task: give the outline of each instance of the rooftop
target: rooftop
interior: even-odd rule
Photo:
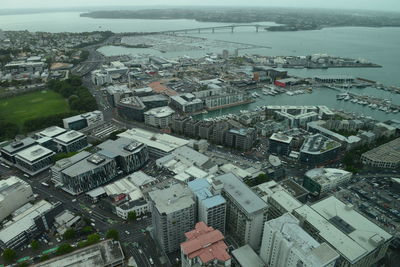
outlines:
[[[173,213],[180,210],[188,208],[194,205],[193,195],[189,189],[180,184],[175,184],[170,187],[160,190],[156,190],[149,192],[149,196],[151,200],[155,203],[155,206],[160,214],[164,213],[167,214]]]
[[[125,138],[119,138],[116,140],[108,140],[102,143],[97,146],[99,148],[103,150],[98,153],[104,154],[101,152],[106,151],[109,153],[103,153],[110,156],[113,155],[113,157],[118,156],[127,156],[135,153],[140,151],[143,147],[143,144],[139,142],[133,141],[131,139]]]
[[[39,135],[47,137],[51,137],[51,138],[59,135],[66,132],[66,129],[57,126],[53,126],[48,128],[47,128],[39,133]]]
[[[106,240],[100,243],[84,248],[80,249],[68,254],[48,260],[33,266],[38,267],[67,267],[71,266],[78,267],[89,267],[96,266],[100,267],[111,266],[116,266],[116,263],[121,263],[124,259],[124,254],[121,247],[120,243],[118,241]]]
[[[29,137],[23,139],[18,141],[14,141],[5,146],[0,149],[10,154],[13,154],[22,149],[32,145],[36,143],[35,140]]]
[[[30,162],[33,162],[41,158],[46,156],[50,156],[55,154],[54,152],[42,146],[38,145],[34,145],[22,151],[17,153],[16,156],[20,158],[24,159]]]
[[[85,136],[83,133],[74,130],[70,130],[70,131],[64,133],[54,138],[55,141],[58,141],[62,143],[67,144],[81,138]]]
[[[322,185],[326,184],[330,184],[336,180],[340,179],[345,176],[350,176],[351,178],[352,173],[340,169],[330,168],[315,168],[317,169],[313,169],[306,172],[305,175],[316,182]]]
[[[267,208],[267,204],[258,196],[245,184],[240,180],[232,173],[229,173],[216,177],[215,180],[218,180],[224,183],[224,191],[236,202],[249,214],[264,212]]]
[[[102,112],[98,110],[94,111],[78,115],[70,117],[63,119],[64,122],[69,123],[79,120],[84,119],[90,119],[90,118],[99,116]]]
[[[204,222],[198,222],[195,227],[195,229],[189,232],[185,233],[187,240],[181,244],[181,249],[183,253],[187,255],[190,260],[196,257],[199,257],[202,263],[207,263],[214,260],[225,261],[229,260],[231,257],[227,251],[227,246],[224,241],[224,237],[220,231],[207,226]]]
[[[381,228],[358,213],[351,204],[345,204],[333,196],[331,196],[320,201],[311,206],[304,205],[294,211],[311,224],[319,232],[318,235],[320,236],[337,251],[344,257],[353,263],[375,250],[382,242],[387,242],[393,237]]]
[[[364,153],[362,156],[367,158],[371,160],[385,162],[396,163],[400,165],[400,137],[396,139],[380,146],[369,151]]]
[[[284,143],[290,144],[291,140],[292,142],[293,137],[280,133],[275,133],[268,139]]]
[[[161,134],[152,132],[137,128],[133,128],[118,135],[119,137],[123,137],[143,143],[150,147],[155,148],[161,150],[165,152],[170,152],[182,146],[187,145],[190,141],[183,139],[179,138],[166,134]]]
[[[168,106],[163,106],[165,107],[160,107],[151,109],[145,112],[144,114],[149,116],[153,116],[158,118],[162,118],[165,117],[170,116],[176,112]]]
[[[74,164],[63,170],[63,173],[71,177],[73,177],[80,174],[88,172],[97,168],[100,166],[104,165],[113,160],[109,158],[99,154],[91,154],[93,155],[89,156],[82,160]]]
[[[53,208],[53,205],[48,202],[44,200],[42,200],[37,203],[22,213],[14,217],[12,223],[7,225],[7,226],[0,230],[0,241],[6,243],[8,242],[17,236],[22,232],[27,231],[34,225],[34,218],[43,214]]]
[[[325,266],[339,257],[339,254],[334,250],[328,246],[323,249],[325,251],[317,250],[322,245],[326,246],[326,243],[320,244],[312,237],[299,226],[299,220],[289,213],[287,213],[275,219],[266,222],[265,225],[269,227],[282,234],[282,236],[286,241],[291,243],[290,247],[295,248],[300,254],[301,259],[305,264],[307,266]]]
[[[71,157],[62,159],[56,162],[52,168],[54,170],[60,171],[86,158],[92,154],[86,151],[83,151]]]
[[[301,148],[301,152],[311,154],[319,154],[327,152],[337,148],[341,146],[341,144],[323,135],[319,134],[315,134],[307,138],[302,147]]]
[[[255,251],[247,244],[247,245],[241,247],[237,249],[232,251],[232,254],[242,267],[248,267],[246,266],[257,267],[265,267],[265,265],[261,258],[257,255]]]
[[[31,186],[28,183],[21,179],[15,176],[12,176],[8,178],[3,180],[0,180],[0,202],[9,194],[15,193],[15,190],[20,188],[22,186],[26,188]]]

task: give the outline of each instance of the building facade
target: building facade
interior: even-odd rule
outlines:
[[[153,231],[153,237],[159,244],[163,250],[167,253],[173,252],[179,250],[181,244],[185,239],[184,233],[185,233],[193,229],[195,225],[196,205],[190,190],[179,184],[175,184],[170,187],[165,189],[152,191],[149,194],[150,204],[152,213]]]

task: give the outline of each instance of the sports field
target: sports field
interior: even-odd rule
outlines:
[[[67,112],[70,110],[67,102],[62,96],[57,93],[47,90],[49,91],[40,91],[26,94],[18,96],[11,98],[4,99],[0,99],[0,117],[7,121],[15,123],[22,127],[23,122],[29,119]]]

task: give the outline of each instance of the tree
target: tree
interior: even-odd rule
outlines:
[[[119,233],[118,231],[114,229],[110,229],[110,231],[109,229],[106,235],[107,238],[109,238],[113,239],[117,241],[119,240]]]
[[[49,255],[43,255],[40,257],[40,261],[42,262],[48,260],[50,258]]]
[[[70,244],[66,243],[65,243],[61,245],[60,245],[57,250],[56,253],[58,255],[62,255],[72,252],[74,250],[72,246]]]
[[[100,241],[100,235],[95,233],[90,235],[89,235],[87,239],[87,244],[90,245],[94,244]]]
[[[82,229],[82,233],[86,235],[90,233],[94,232],[94,230],[92,226],[88,225],[86,226]]]
[[[130,211],[132,212],[128,212],[128,220],[131,221],[135,221],[137,217],[136,212],[134,211]]]
[[[38,250],[40,246],[40,242],[36,240],[32,240],[31,244],[31,248],[34,250]]]
[[[72,239],[76,236],[75,230],[71,228],[68,229],[64,232],[63,237],[65,240]]]
[[[3,253],[3,257],[4,261],[9,262],[11,262],[15,260],[17,256],[16,252],[14,250],[7,248],[6,248]]]

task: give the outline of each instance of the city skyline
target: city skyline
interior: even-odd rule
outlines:
[[[301,0],[297,1],[291,0],[274,1],[252,0],[253,1],[243,3],[242,1],[234,0],[224,0],[216,2],[208,0],[202,1],[200,5],[199,2],[190,0],[171,0],[173,1],[158,0],[152,1],[150,5],[144,4],[140,1],[118,0],[114,1],[98,0],[97,1],[91,0],[86,1],[82,5],[82,1],[72,0],[67,2],[59,0],[44,0],[39,3],[34,0],[4,0],[2,4],[3,8],[17,9],[24,8],[60,8],[83,7],[97,7],[102,8],[106,7],[119,6],[145,7],[158,8],[161,6],[217,6],[247,6],[284,7],[313,8],[346,9],[354,9],[388,11],[400,12],[400,2],[396,0],[370,1],[359,0],[347,1],[343,0],[324,2],[317,0]]]

